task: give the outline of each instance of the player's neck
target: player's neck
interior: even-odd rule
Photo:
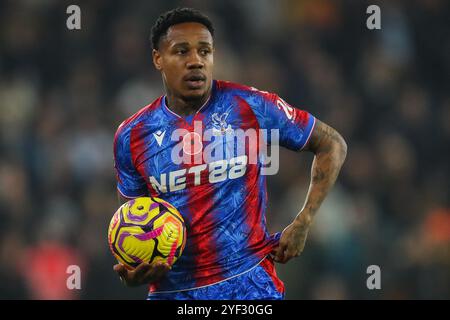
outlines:
[[[180,116],[185,117],[196,113],[208,100],[211,94],[211,88],[206,94],[198,99],[191,99],[187,100],[173,94],[167,91],[166,98],[166,105],[171,111]]]

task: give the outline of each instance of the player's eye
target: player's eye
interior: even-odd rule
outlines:
[[[208,49],[201,49],[200,52],[200,54],[205,56],[206,55],[210,53],[210,50]]]
[[[183,55],[187,53],[187,50],[185,49],[177,49],[176,52],[177,55]]]

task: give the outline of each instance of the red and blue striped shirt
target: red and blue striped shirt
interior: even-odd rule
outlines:
[[[184,118],[173,113],[166,105],[165,96],[160,97],[121,124],[116,133],[114,143],[115,166],[119,193],[128,198],[150,195],[160,197],[175,206],[183,216],[187,226],[187,240],[185,250],[166,277],[150,288],[151,292],[186,290],[216,283],[242,273],[252,268],[271,252],[277,241],[269,235],[266,225],[265,213],[267,205],[266,179],[263,170],[264,165],[260,158],[253,162],[251,153],[259,149],[260,138],[248,138],[246,147],[239,148],[237,140],[229,139],[230,133],[240,129],[244,132],[276,129],[279,136],[279,145],[292,150],[301,150],[311,135],[316,119],[306,111],[292,107],[276,95],[225,81],[214,80],[210,98],[193,116]],[[269,131],[264,143],[273,144]]]

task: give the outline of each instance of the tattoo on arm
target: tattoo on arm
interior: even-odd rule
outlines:
[[[305,203],[302,211],[306,210],[313,216],[334,184],[345,159],[347,150],[346,143],[340,134],[333,128],[316,119],[316,125],[308,143],[302,151],[312,151],[315,155],[311,170],[311,181]]]
[[[324,179],[325,179],[326,175],[326,173],[321,168],[317,168],[314,173],[313,178],[312,176],[313,183],[318,183]]]
[[[315,153],[320,152],[324,152],[328,151],[336,144],[345,144],[345,142],[341,135],[334,129],[316,118],[316,124],[314,130],[311,135],[310,139],[308,143],[303,150],[307,151],[311,151]]]

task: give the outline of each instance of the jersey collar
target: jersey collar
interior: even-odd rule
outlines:
[[[216,81],[212,79],[212,88],[211,93],[209,97],[205,103],[199,108],[193,116],[192,118],[194,118],[200,113],[204,111],[208,108],[212,101],[216,91]],[[167,107],[166,100],[166,95],[164,95],[161,100],[161,106],[164,112],[170,116],[179,119],[185,119],[185,117],[183,117],[174,112]]]

